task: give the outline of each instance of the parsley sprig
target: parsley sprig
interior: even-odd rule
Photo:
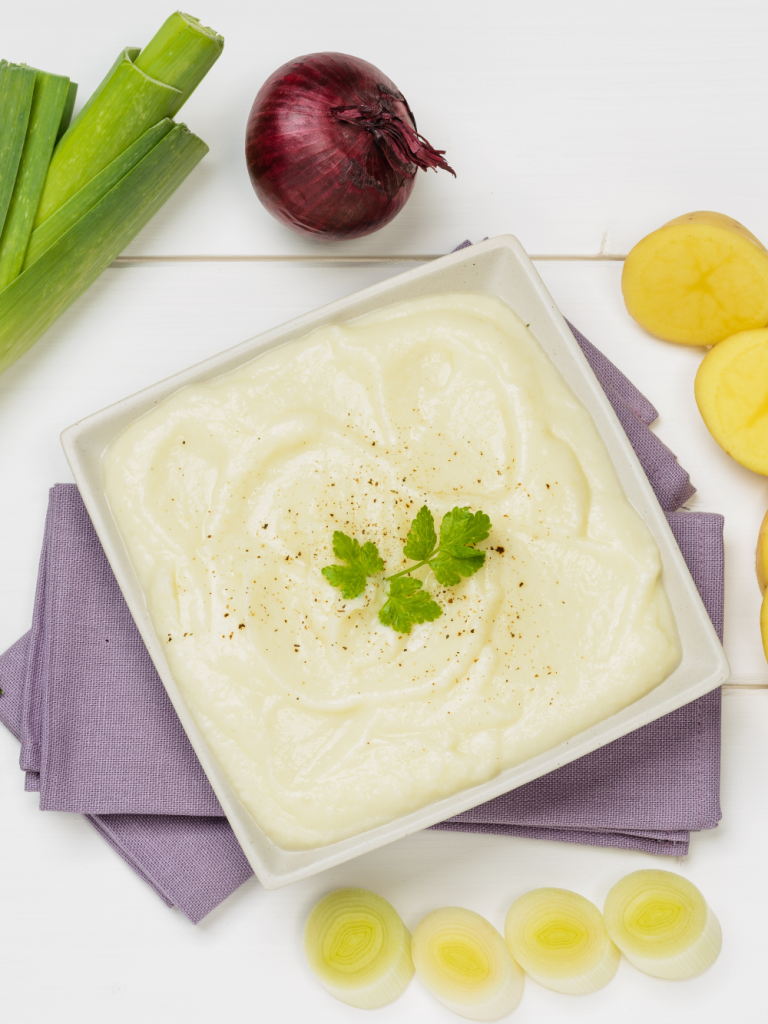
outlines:
[[[390,585],[387,600],[379,612],[379,621],[401,633],[410,633],[412,624],[433,621],[442,615],[442,609],[423,587],[423,582],[408,575],[427,564],[432,569],[438,582],[444,586],[453,586],[477,572],[485,562],[486,554],[473,546],[489,537],[491,525],[489,517],[481,511],[473,513],[466,507],[455,507],[443,517],[438,538],[432,513],[425,504],[412,522],[403,549],[404,555],[417,563],[384,578]],[[384,563],[375,544],[369,541],[363,544],[340,531],[333,533],[333,552],[345,565],[331,565],[322,569],[322,573],[331,585],[339,588],[344,599],[352,599],[363,593],[368,577],[384,571]]]

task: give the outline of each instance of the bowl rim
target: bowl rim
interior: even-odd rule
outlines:
[[[185,369],[76,422],[62,432],[61,442],[78,488],[131,613],[183,727],[255,874],[268,890],[307,877],[475,807],[585,755],[707,693],[727,681],[731,673],[723,649],[647,477],[619,421],[568,326],[520,243],[512,235],[502,235],[454,252],[311,311]],[[648,694],[581,733],[483,783],[462,790],[376,828],[314,850],[287,850],[277,846],[265,835],[238,798],[191,716],[165,657],[163,646],[153,629],[142,590],[105,496],[101,462],[107,446],[129,424],[184,386],[224,374],[274,347],[295,340],[326,324],[348,321],[405,298],[456,291],[493,294],[517,311],[590,414],[605,443],[629,501],[648,525],[661,552],[664,579],[684,649],[680,666]]]

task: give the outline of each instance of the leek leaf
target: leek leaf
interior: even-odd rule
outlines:
[[[70,81],[67,77],[36,71],[33,97],[26,135],[13,192],[0,238],[0,292],[21,272],[36,213],[61,120],[68,97]]]
[[[79,121],[86,118],[90,109],[101,101],[101,96],[120,64],[125,60],[134,61],[140,52],[139,48],[128,47],[121,52],[104,78],[96,89],[86,102],[79,112],[76,118],[68,124],[64,132],[62,132],[62,138],[72,129],[74,129]]]
[[[35,228],[47,219],[92,178],[141,137],[146,130],[164,117],[178,95],[178,90],[150,78],[133,64],[127,49],[97,91],[97,97],[85,106],[57,145],[51,161],[35,223]]]
[[[38,259],[52,244],[94,206],[174,128],[174,122],[166,118],[149,129],[132,145],[85,185],[50,217],[34,230],[30,240],[24,266],[24,270]]]
[[[67,130],[71,122],[78,88],[77,83],[70,81],[68,91],[68,93],[57,134],[56,142],[58,142]]]
[[[172,117],[188,98],[221,54],[224,43],[223,37],[211,29],[204,26],[194,17],[178,11],[170,16],[135,60],[135,65],[152,78],[173,86],[180,91],[180,95],[167,110],[167,116]]]
[[[177,12],[169,17],[144,50],[127,47],[62,137],[54,152],[35,223],[36,228],[50,217],[71,197],[160,120],[174,115],[200,82],[222,51],[223,38],[190,16]]]
[[[35,76],[34,69],[9,63],[3,60],[0,64],[0,231],[2,231],[12,196],[25,139],[33,99]]]
[[[209,147],[183,125],[177,125],[127,174],[94,206],[53,244],[0,294],[0,372],[21,356],[100,274],[159,209],[207,152]]]

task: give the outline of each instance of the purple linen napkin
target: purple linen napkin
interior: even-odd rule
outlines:
[[[658,412],[624,375],[568,321],[566,321],[603,389],[626,433],[664,512],[673,512],[680,508],[695,492],[687,474],[679,465],[675,456],[648,427],[658,418]]]
[[[54,486],[51,493],[32,630],[0,658],[0,718],[22,741],[21,763],[30,789],[39,789],[42,809],[82,811],[113,847],[166,900],[196,922],[252,874],[189,744],[135,628],[74,484]],[[714,827],[719,817],[719,695],[718,691],[539,780],[436,827],[633,848],[669,854],[687,852],[688,830]],[[572,328],[640,457],[664,509],[674,510],[693,493],[688,477],[648,428],[657,412],[618,370]],[[722,516],[679,513],[668,518],[718,631],[722,628]]]
[[[113,848],[155,891],[168,906],[176,906],[194,923],[198,922],[254,874],[224,817],[118,814],[87,814],[87,818]],[[24,686],[29,664],[32,630],[22,637],[0,657],[0,683],[3,693],[0,703],[0,719],[18,739],[22,738],[24,715]],[[195,759],[195,771],[201,771]]]
[[[219,816],[223,813],[152,664],[74,485],[56,485],[52,490],[46,522],[30,638],[23,707],[21,767],[28,772],[27,789],[40,789],[40,809],[98,814],[131,814]]]

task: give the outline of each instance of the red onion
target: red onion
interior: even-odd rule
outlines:
[[[387,77],[366,61],[340,53],[315,53],[292,60],[273,73],[259,91],[250,113],[246,136],[246,157],[251,181],[260,200],[274,217],[302,234],[337,239],[351,239],[371,233],[391,221],[403,207],[412,190],[417,168],[443,168],[456,175],[443,158],[416,130],[415,119],[404,97]]]

